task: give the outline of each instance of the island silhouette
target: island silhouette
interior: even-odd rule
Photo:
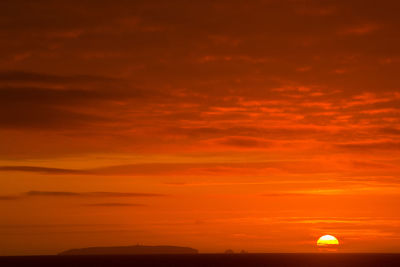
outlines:
[[[161,254],[198,254],[198,250],[189,247],[169,246],[151,246],[135,245],[133,246],[123,246],[101,247],[93,247],[73,249],[67,250],[60,253],[57,255],[138,255]]]

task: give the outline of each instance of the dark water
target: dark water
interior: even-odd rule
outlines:
[[[333,266],[337,267],[350,266],[400,266],[400,254],[229,254],[199,254],[197,255],[143,255],[121,256],[35,256],[13,257],[0,257],[0,267],[7,266],[39,266],[76,267],[83,266],[87,267],[118,266],[223,266],[323,266]]]

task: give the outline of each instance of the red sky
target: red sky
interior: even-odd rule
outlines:
[[[314,0],[206,1],[21,1],[0,2],[0,255],[47,254],[78,247],[143,244],[192,246],[203,252],[222,252],[228,248],[253,252],[314,252],[316,241],[320,235],[330,234],[339,238],[342,252],[400,252],[400,140],[400,95],[398,73],[400,69],[399,1],[318,1]]]

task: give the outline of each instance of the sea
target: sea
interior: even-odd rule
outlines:
[[[316,266],[349,267],[360,266],[364,267],[375,266],[396,266],[400,267],[400,254],[342,254],[338,253],[300,254],[253,254],[249,253],[247,254],[203,254],[181,255],[141,255],[85,256],[8,256],[0,257],[0,267],[12,266],[15,267],[21,266],[56,267],[100,267],[111,266],[116,267],[151,266],[198,267],[217,266],[221,267],[226,266],[241,266],[245,267],[256,266],[307,266],[311,267]]]

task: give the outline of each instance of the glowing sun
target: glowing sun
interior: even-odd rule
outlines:
[[[322,249],[325,249],[329,251],[335,251],[337,248],[339,244],[339,242],[337,238],[331,235],[324,235],[319,238],[317,242],[317,246]]]

